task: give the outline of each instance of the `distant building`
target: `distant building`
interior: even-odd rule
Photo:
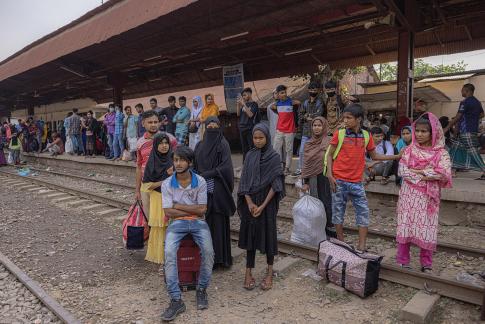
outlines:
[[[420,77],[415,78],[414,89],[414,104],[413,109],[415,117],[424,112],[431,112],[439,117],[444,116],[452,117],[456,114],[460,101],[463,100],[461,93],[462,86],[467,83],[473,83],[476,89],[475,95],[485,106],[485,69],[455,73]],[[360,86],[364,89],[364,93],[355,95],[359,100],[371,117],[379,115],[394,119],[396,111],[396,81],[387,81],[389,82],[361,83]]]

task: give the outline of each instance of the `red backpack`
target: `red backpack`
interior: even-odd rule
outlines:
[[[122,229],[123,237],[123,241],[127,249],[144,249],[144,242],[149,239],[149,234],[150,230],[148,225],[148,221],[143,210],[141,203],[137,200],[130,208],[127,216],[123,222]]]

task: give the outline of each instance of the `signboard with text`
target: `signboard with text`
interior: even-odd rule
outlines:
[[[231,66],[224,66],[223,71],[224,93],[226,105],[228,112],[233,113],[237,113],[237,98],[239,94],[240,94],[244,87],[244,77],[243,64],[239,64]]]

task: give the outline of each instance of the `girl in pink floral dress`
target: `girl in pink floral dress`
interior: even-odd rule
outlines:
[[[409,268],[410,256],[410,244],[412,243],[420,247],[421,272],[432,272],[432,255],[437,243],[438,222],[441,188],[451,188],[451,164],[449,155],[444,147],[445,141],[442,128],[437,117],[431,113],[424,113],[413,125],[412,144],[405,148],[399,164],[399,173],[403,180],[399,195],[399,200],[397,208],[397,263],[404,268]]]

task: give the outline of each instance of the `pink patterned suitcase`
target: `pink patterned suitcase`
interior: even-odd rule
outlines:
[[[363,298],[368,296],[375,292],[378,288],[380,265],[383,257],[369,253],[359,253],[352,246],[333,238],[329,238],[331,239],[320,242],[318,253],[318,266],[317,273],[327,280]]]

